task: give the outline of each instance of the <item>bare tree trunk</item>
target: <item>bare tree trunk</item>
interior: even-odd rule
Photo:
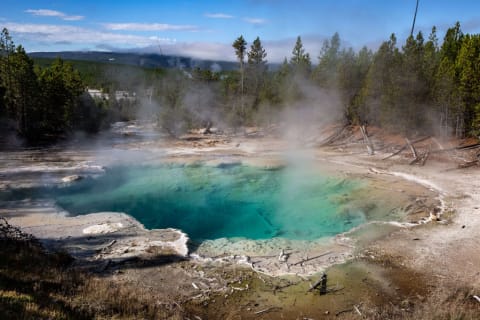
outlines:
[[[416,3],[416,7],[414,15],[414,17],[411,30],[410,36],[413,36],[414,29],[416,20],[416,18],[418,10],[419,0],[417,0]]]

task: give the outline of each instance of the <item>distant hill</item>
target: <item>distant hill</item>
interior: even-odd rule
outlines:
[[[209,69],[213,71],[225,71],[238,69],[238,64],[234,62],[224,61],[200,60],[187,57],[153,54],[127,53],[88,51],[90,52],[70,51],[63,52],[40,52],[28,53],[31,58],[54,58],[59,57],[65,60],[74,60],[100,62],[104,63],[121,64],[136,66],[146,68],[180,68],[193,69],[198,67],[202,69]]]

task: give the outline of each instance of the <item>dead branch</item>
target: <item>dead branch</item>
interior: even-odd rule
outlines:
[[[438,146],[440,150],[444,150],[444,148],[436,138],[432,137],[432,141]]]
[[[326,252],[321,254],[313,257],[304,259],[290,265],[295,265],[293,266],[316,259],[329,254],[333,252],[332,251],[328,251]]]
[[[430,152],[430,150],[428,150],[424,155],[422,158],[421,162],[421,166],[424,166],[429,156]]]
[[[435,150],[431,152],[433,153],[439,153],[451,151],[460,150],[468,150],[473,149],[480,148],[480,143],[476,143],[474,144],[467,145],[465,146],[461,146],[445,149]]]
[[[328,145],[335,141],[336,139],[342,135],[348,126],[349,125],[345,125],[342,127],[333,134],[327,138],[323,141],[316,145],[320,147]]]
[[[430,153],[430,152],[428,149],[423,155],[416,158],[412,160],[409,164],[412,165],[416,163],[420,162],[420,165],[423,166],[425,164],[428,157]]]
[[[337,317],[342,314],[345,313],[353,311],[353,309],[345,309],[343,310],[342,310],[336,313],[335,316]]]
[[[406,141],[413,155],[414,159],[417,159],[418,157],[417,151],[416,150],[414,146],[408,138],[405,138]]]
[[[407,148],[408,144],[406,144],[402,146],[399,150],[384,158],[381,160],[386,160],[400,153]]]
[[[104,252],[111,247],[118,241],[114,239],[113,240],[109,242],[106,246],[99,250],[97,251],[100,252]]]
[[[407,148],[409,146],[407,142],[405,145],[404,145],[398,150],[392,154],[382,159],[382,160],[386,160],[396,155],[397,155]],[[411,141],[411,143],[412,145],[416,143],[421,142],[430,138],[430,136],[426,136],[426,137],[419,138],[415,140]]]
[[[356,305],[354,305],[354,309],[356,313],[360,316],[362,316],[362,314],[359,309]]]
[[[459,164],[458,167],[460,169],[468,168],[479,164],[479,160],[472,160],[474,161],[469,161],[462,164]]]
[[[253,314],[257,315],[261,314],[275,310],[282,309],[279,307],[271,307],[261,310],[258,311]]]

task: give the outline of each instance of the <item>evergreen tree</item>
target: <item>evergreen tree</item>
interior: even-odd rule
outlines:
[[[457,57],[456,64],[456,70],[458,71],[459,81],[459,92],[462,103],[461,110],[463,113],[462,117],[465,125],[466,130],[471,131],[464,133],[479,134],[480,132],[480,35],[466,35],[463,39],[462,44]]]
[[[398,91],[396,87],[396,78],[400,70],[401,57],[396,46],[396,36],[392,34],[389,40],[382,43],[380,47],[374,56],[371,68],[369,70],[363,91],[361,100],[358,101],[359,105],[359,109],[365,112],[359,116],[363,121],[382,126],[392,126],[397,129],[403,124],[397,122],[400,115],[398,111],[397,101]]]
[[[260,94],[264,88],[265,83],[264,82],[265,76],[267,69],[267,62],[265,59],[267,54],[261,43],[261,42],[258,36],[253,42],[251,46],[250,50],[247,54],[248,58],[247,75],[248,91],[253,97],[253,103],[252,107],[257,108],[260,101]]]
[[[460,95],[458,88],[459,77],[456,68],[456,60],[461,47],[461,43],[463,38],[463,34],[460,28],[460,24],[457,22],[454,27],[448,29],[439,53],[439,64],[435,78],[434,92],[433,94],[435,103],[438,105],[439,119],[440,126],[444,135],[456,134],[454,136],[461,137],[464,133],[464,126],[462,105]]]
[[[14,54],[9,57],[9,62],[11,69],[15,71],[10,83],[10,87],[6,90],[7,103],[10,104],[10,108],[12,115],[16,122],[18,133],[29,138],[34,137],[37,124],[37,111],[39,100],[39,90],[36,75],[34,71],[33,61],[27,55],[22,46],[18,46]]]
[[[333,88],[337,86],[337,68],[339,63],[340,55],[340,38],[338,33],[335,33],[330,40],[325,40],[323,44],[322,49],[318,58],[319,59],[319,63],[316,69],[314,78],[322,87],[327,88]]]
[[[236,39],[232,45],[235,50],[235,53],[239,62],[240,72],[240,85],[241,103],[242,111],[243,113],[244,103],[244,79],[245,73],[244,62],[246,51],[246,47],[247,43],[243,37],[242,35]]]
[[[306,76],[310,73],[311,69],[311,62],[309,53],[306,53],[301,40],[301,36],[298,36],[294,47],[292,51],[292,56],[290,60],[290,63],[295,74],[298,74]]]
[[[84,90],[84,85],[78,72],[74,70],[71,64],[65,62],[58,57],[50,66],[41,70],[39,76],[39,80],[42,91],[42,104],[41,113],[43,130],[50,135],[62,135],[75,127],[73,122],[76,110],[79,105],[79,98]]]

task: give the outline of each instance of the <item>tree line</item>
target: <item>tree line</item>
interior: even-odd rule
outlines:
[[[248,63],[246,68],[239,45],[244,37],[239,37],[233,44],[239,63],[239,71],[241,75],[245,74],[245,92],[242,85],[241,95],[253,95],[253,99],[248,107],[253,113],[261,104],[283,108],[287,108],[294,101],[302,100],[301,91],[295,89],[299,78],[327,92],[333,92],[339,96],[339,108],[348,122],[354,124],[371,124],[406,134],[424,133],[458,137],[475,136],[480,135],[480,34],[463,34],[458,21],[454,26],[448,29],[440,46],[435,26],[427,38],[420,32],[415,36],[408,37],[402,46],[398,47],[395,34],[381,44],[376,53],[364,46],[358,53],[351,48],[342,48],[339,34],[335,33],[331,38],[325,41],[319,54],[317,64],[313,65],[309,54],[305,52],[300,36],[298,37],[289,60],[285,59],[279,70],[268,75],[262,71],[251,76],[246,70],[250,66],[257,70],[255,66]],[[250,52],[254,53],[260,46],[258,37]],[[263,59],[267,54],[261,50]],[[249,89],[249,82],[254,89]]]
[[[290,56],[274,69],[268,63],[268,55],[258,36],[249,46],[243,35],[234,40],[232,46],[238,61],[238,71],[216,71],[205,69],[162,69],[135,73],[137,87],[133,88],[131,72],[116,71],[99,74],[95,67],[82,75],[68,63],[58,59],[48,66],[35,66],[21,46],[15,46],[5,28],[0,36],[0,119],[23,136],[34,140],[40,137],[58,137],[78,129],[94,132],[114,121],[134,119],[142,116],[156,119],[160,130],[177,137],[191,128],[218,126],[237,127],[251,125],[267,125],[278,122],[283,111],[301,112],[299,107],[309,99],[305,86],[323,93],[322,97],[335,96],[335,109],[349,124],[367,124],[410,135],[421,133],[460,137],[477,136],[480,132],[480,35],[463,34],[458,23],[448,29],[440,45],[435,26],[427,38],[420,32],[407,38],[404,44],[399,47],[395,34],[381,44],[375,52],[365,47],[357,51],[343,47],[338,32],[325,41],[314,63],[304,48],[301,37],[297,37]],[[138,90],[138,99],[131,101],[118,101],[114,99],[94,99],[84,93],[86,86],[98,86],[111,95],[117,89]],[[322,104],[321,97],[314,101],[309,101],[313,106]]]
[[[0,119],[2,134],[9,130],[15,131],[22,137],[33,143],[52,141],[64,136],[73,130],[80,129],[90,132],[98,131],[101,120],[101,111],[85,92],[85,86],[79,73],[69,64],[60,59],[56,59],[50,66],[44,68],[34,65],[33,61],[26,53],[21,45],[15,45],[7,29],[3,29],[0,35]]]
[[[279,114],[286,110],[302,112],[298,109],[308,98],[305,88],[318,90],[325,97],[335,96],[335,108],[348,124],[367,124],[382,127],[391,131],[408,135],[431,134],[460,138],[480,135],[480,34],[463,34],[458,22],[447,30],[440,45],[435,26],[426,40],[422,32],[409,36],[400,47],[394,33],[374,51],[364,47],[357,51],[343,47],[338,32],[324,42],[315,64],[298,36],[290,56],[274,71],[268,69],[267,53],[258,37],[249,46],[242,35],[231,43],[239,64],[238,71],[215,73],[206,70],[194,70],[194,77],[184,83],[184,94],[189,95],[189,88],[209,87],[213,92],[214,99],[202,101],[198,99],[196,108],[191,108],[192,99],[182,100],[181,94],[175,101],[175,106],[167,102],[177,113],[177,122],[186,119],[185,128],[189,123],[198,125],[198,117],[204,121],[213,113],[230,126],[253,125],[264,125],[279,121]],[[322,101],[316,100],[312,103],[320,108]],[[202,113],[203,109],[211,112]]]

